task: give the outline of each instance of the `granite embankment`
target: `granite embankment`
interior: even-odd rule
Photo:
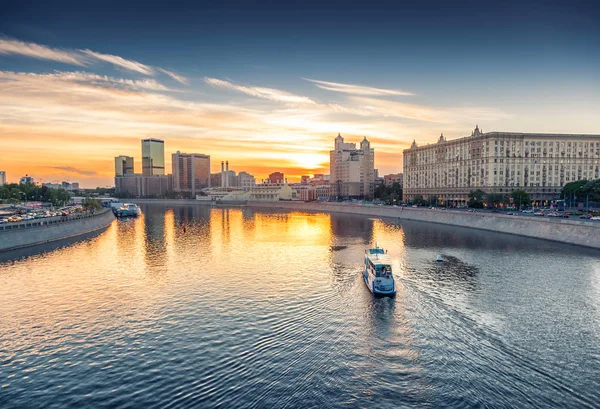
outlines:
[[[430,222],[492,231],[549,240],[600,249],[600,223],[570,219],[547,218],[518,216],[480,212],[473,213],[454,211],[436,210],[425,208],[374,206],[364,206],[343,204],[325,203],[277,202],[270,203],[264,202],[249,202],[248,206],[254,207],[319,212],[335,212],[380,217]]]
[[[600,249],[600,223],[570,219],[516,216],[484,212],[469,213],[471,212],[435,210],[424,208],[377,206],[325,203],[285,202],[246,202],[245,206],[254,208],[291,210],[327,213],[333,212],[355,214],[367,216],[391,218],[402,220],[411,220],[437,223],[524,236],[595,248]],[[160,200],[144,199],[131,201],[138,203],[155,203],[169,206],[180,205],[201,205],[210,206],[212,202],[207,202],[191,200]]]
[[[89,214],[85,215],[73,215],[68,218],[60,218],[44,219],[1,225],[0,234],[0,251],[7,251],[54,242],[61,240],[87,235],[94,232],[99,232],[108,227],[114,219],[114,215],[110,209],[105,209],[93,215]]]

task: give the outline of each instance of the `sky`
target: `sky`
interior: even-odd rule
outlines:
[[[304,174],[329,173],[329,151],[338,132],[350,143],[369,138],[380,175],[402,171],[402,152],[415,140],[420,144],[434,143],[442,132],[448,140],[469,135],[476,124],[484,131],[502,131],[600,134],[600,7],[592,2],[521,1],[496,2],[426,1],[312,2],[250,1],[90,2],[3,2],[0,6],[0,170],[6,170],[9,183],[28,173],[38,182],[77,181],[83,187],[114,186],[114,156],[134,156],[136,172],[141,172],[141,139],[151,137],[165,140],[166,166],[170,170],[172,152],[210,154],[212,171],[219,172],[221,160],[229,160],[231,170],[251,172],[260,180],[275,171],[283,171],[292,182]]]

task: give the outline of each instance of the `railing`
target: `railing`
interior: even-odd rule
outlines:
[[[56,216],[51,218],[39,219],[17,222],[9,222],[0,224],[0,233],[33,228],[47,227],[48,226],[71,222],[71,221],[87,219],[105,214],[107,212],[112,211],[109,209],[104,209],[96,213],[87,213],[65,216]]]

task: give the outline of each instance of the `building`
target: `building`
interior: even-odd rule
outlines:
[[[6,184],[6,172],[4,171],[0,171],[0,186]]]
[[[26,175],[22,177],[21,177],[19,181],[19,184],[34,184],[34,178],[30,176]]]
[[[120,156],[115,157],[115,176],[123,176],[127,174],[134,174],[134,158],[129,156],[120,155]]]
[[[157,139],[151,138],[142,140],[142,174],[146,176],[157,175],[165,175],[164,146],[164,141]]]
[[[295,198],[295,191],[288,185],[286,181],[274,183],[269,180],[265,180],[263,183],[255,185],[250,191],[250,200],[257,201],[277,201],[284,200],[288,201]]]
[[[274,172],[270,174],[269,175],[268,180],[272,183],[276,184],[277,183],[283,183],[285,179],[284,178],[284,174],[281,172]]]
[[[356,149],[355,143],[345,143],[343,138],[339,133],[335,140],[334,150],[330,151],[330,183],[335,187],[335,196],[342,198],[372,198],[374,194],[374,149],[370,147],[370,143],[365,137],[360,144],[360,149]]]
[[[519,133],[505,132],[495,132],[483,133],[477,126],[470,136],[448,141],[441,135],[436,143],[419,147],[414,141],[409,149],[404,150],[404,174],[403,201],[412,201],[418,194],[426,199],[434,196],[440,201],[450,205],[465,205],[470,191],[479,189],[487,193],[508,195],[512,190],[524,190],[529,193],[533,201],[542,203],[558,198],[563,186],[567,183],[583,179],[596,179],[600,177],[600,135]]]
[[[254,176],[244,171],[240,171],[238,175],[238,187],[243,190],[249,190],[256,185],[255,178]]]
[[[125,175],[115,177],[115,193],[119,196],[142,197],[160,197],[168,192],[173,190],[173,180],[172,175],[159,175],[145,176],[141,174],[125,174]]]
[[[392,174],[384,175],[383,179],[386,186],[390,186],[394,183],[398,183],[401,187],[403,184],[403,173],[398,173],[396,174]]]
[[[310,176],[306,175],[302,175],[301,177],[301,181],[299,182],[303,185],[307,185],[310,184]]]
[[[210,156],[196,153],[188,154],[178,151],[172,155],[173,190],[179,192],[189,192],[191,197],[195,197],[198,192],[205,188],[210,187],[211,178],[210,169]]]

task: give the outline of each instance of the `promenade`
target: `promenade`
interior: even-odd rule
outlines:
[[[114,215],[110,209],[103,209],[95,214],[81,214],[65,216],[59,216],[50,218],[12,223],[8,223],[0,225],[0,251],[8,251],[36,245],[48,243],[94,232],[106,228],[114,219]]]

